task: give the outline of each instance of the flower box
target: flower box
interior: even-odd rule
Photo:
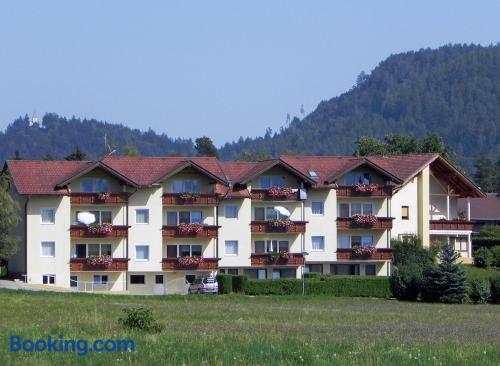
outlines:
[[[376,216],[372,215],[364,215],[356,214],[352,216],[352,219],[353,223],[359,226],[373,226],[377,224],[378,220]]]
[[[365,193],[369,192],[370,193],[375,191],[379,189],[380,187],[376,184],[368,184],[356,183],[354,186],[354,191],[356,192]]]
[[[373,246],[361,247],[363,246],[356,246],[352,248],[352,252],[353,256],[358,257],[370,257],[377,253],[377,248]]]
[[[271,198],[276,199],[285,198],[291,196],[293,193],[293,189],[289,187],[272,187],[267,190],[267,193]]]
[[[103,268],[108,267],[112,265],[113,261],[112,257],[108,255],[99,255],[97,256],[93,256],[89,257],[86,259],[86,263],[88,266],[95,267]]]
[[[111,196],[109,192],[102,192],[97,194],[97,200],[101,202],[106,202],[110,197]]]
[[[195,235],[201,232],[202,231],[204,226],[201,224],[192,223],[194,224],[180,224],[177,229],[180,235]]]
[[[199,266],[200,264],[204,263],[204,259],[201,257],[194,256],[192,257],[178,257],[177,262],[178,266],[186,268],[195,268]]]
[[[184,192],[179,195],[179,197],[180,199],[186,201],[193,201],[197,200],[200,196],[200,195],[201,194],[188,192]]]
[[[88,234],[93,235],[102,235],[104,236],[112,234],[113,230],[113,226],[110,224],[95,224],[87,226],[87,230]]]

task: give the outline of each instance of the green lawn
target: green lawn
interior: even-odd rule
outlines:
[[[408,303],[391,300],[362,298],[300,297],[197,296],[175,297],[141,297],[37,292],[35,293],[0,290],[0,365],[132,364],[155,365],[159,364],[216,365],[220,364],[251,365],[279,364],[284,365],[330,365],[334,364],[347,365],[498,365],[500,358],[500,305],[455,305]],[[50,335],[68,338],[133,338],[136,343],[136,353],[90,353],[85,356],[63,353],[10,353],[8,347],[9,336],[14,334],[33,339],[46,338]],[[155,335],[125,330],[118,321],[124,306],[146,306],[152,308],[159,321],[165,325],[165,331]]]

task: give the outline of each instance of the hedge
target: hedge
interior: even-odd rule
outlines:
[[[243,292],[244,289],[248,281],[248,277],[244,275],[238,275],[236,276],[232,276],[232,288],[233,292]]]
[[[500,245],[500,238],[492,237],[477,237],[472,239],[472,244],[473,248],[484,247],[492,247],[498,245]]]
[[[373,297],[386,298],[391,296],[388,277],[366,276],[321,276],[318,278],[305,278],[305,293],[309,295],[324,295],[354,297]],[[251,295],[281,295],[302,294],[302,279],[281,279],[279,280],[249,280],[244,287],[244,293]]]
[[[227,294],[232,292],[232,277],[234,276],[223,274],[219,274],[215,277],[218,283],[218,290],[220,294]]]

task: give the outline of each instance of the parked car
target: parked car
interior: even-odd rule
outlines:
[[[197,293],[211,293],[215,294],[218,293],[218,285],[217,280],[213,277],[204,277],[202,278],[198,278],[191,284],[189,288],[189,292],[190,294]]]

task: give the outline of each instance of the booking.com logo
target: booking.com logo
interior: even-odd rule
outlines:
[[[130,339],[126,340],[122,339],[115,340],[111,339],[101,340],[103,339],[98,339],[91,341],[87,339],[63,339],[63,336],[56,337],[48,336],[47,339],[39,339],[35,340],[29,339],[23,339],[18,335],[10,335],[10,352],[71,352],[76,353],[80,356],[83,356],[90,352],[96,352],[100,353],[105,352],[135,352],[135,342]]]

